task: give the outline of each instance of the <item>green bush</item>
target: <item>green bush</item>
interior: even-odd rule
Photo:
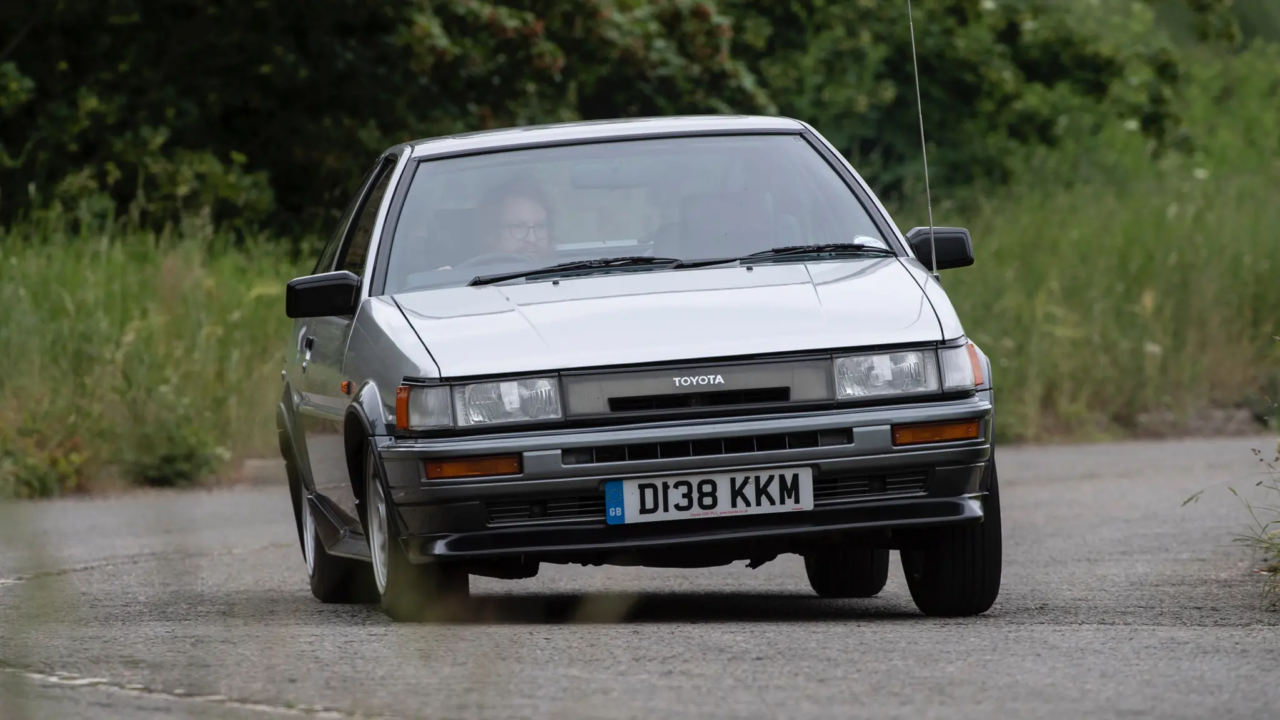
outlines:
[[[75,436],[53,444],[34,428],[21,426],[16,429],[8,423],[0,426],[0,499],[46,497],[79,490],[85,485],[84,466],[87,459],[79,438]]]

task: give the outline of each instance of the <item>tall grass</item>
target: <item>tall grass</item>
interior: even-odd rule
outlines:
[[[1160,411],[1180,418],[1213,407],[1265,407],[1280,389],[1280,356],[1271,337],[1280,334],[1280,128],[1280,46],[1259,46],[1231,61],[1199,57],[1191,65],[1183,111],[1196,151],[1153,159],[1144,141],[1124,122],[1025,158],[1019,182],[995,193],[968,198],[968,205],[951,210],[973,229],[977,266],[943,278],[971,335],[994,357],[1001,436],[1017,440],[1120,435],[1134,428],[1141,414]]]
[[[81,223],[74,236],[69,233],[73,218],[54,211],[0,236],[0,306],[6,310],[0,329],[0,495],[41,496],[78,488],[109,475],[153,485],[182,484],[200,477],[234,454],[267,453],[274,437],[271,403],[279,394],[282,350],[283,282],[295,272],[290,260],[275,246],[260,241],[234,248],[230,239],[194,222],[172,233],[121,232],[114,223]]]

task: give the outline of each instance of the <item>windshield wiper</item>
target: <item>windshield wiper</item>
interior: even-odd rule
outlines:
[[[492,284],[508,280],[546,275],[587,271],[608,270],[633,267],[664,266],[668,269],[688,266],[678,258],[639,256],[620,257],[567,262],[541,268],[475,277],[467,285],[472,286]]]
[[[897,256],[893,250],[881,246],[858,243],[828,243],[826,244],[816,244],[778,247],[744,256],[743,260],[772,258],[816,254],[867,254],[889,256]]]

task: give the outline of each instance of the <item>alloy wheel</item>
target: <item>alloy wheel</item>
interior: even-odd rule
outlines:
[[[316,527],[309,500],[304,489],[300,489],[300,504],[302,517],[303,537],[303,549],[304,557],[309,576],[314,574],[315,566],[315,559]]]
[[[386,504],[381,486],[372,467],[368,467],[366,472],[367,482],[366,489],[368,524],[368,537],[376,584],[380,594],[385,594],[387,586],[389,552],[388,541],[388,522]]]

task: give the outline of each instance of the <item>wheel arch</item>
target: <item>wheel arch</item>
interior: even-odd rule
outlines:
[[[367,381],[357,392],[344,417],[343,428],[343,441],[349,479],[362,525],[366,522],[364,514],[365,506],[364,464],[366,453],[371,452],[374,439],[386,435],[388,427],[380,394],[376,384]]]

